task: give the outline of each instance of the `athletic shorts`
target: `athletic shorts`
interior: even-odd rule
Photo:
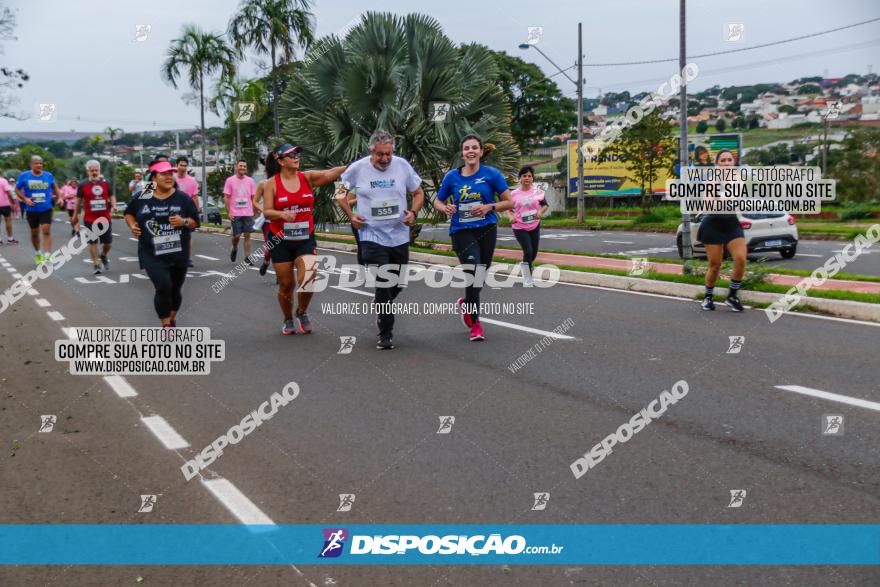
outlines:
[[[67,209],[67,211],[69,218],[72,218],[74,214],[75,210],[69,209]]]
[[[709,216],[700,223],[697,236],[698,240],[704,244],[716,244],[725,245],[737,238],[744,238],[744,232],[742,227],[736,218],[731,219],[723,218],[713,218]]]
[[[52,224],[53,209],[50,209],[42,212],[27,211],[26,216],[27,222],[31,229],[36,229],[41,225]]]
[[[232,236],[237,236],[243,233],[250,233],[254,232],[254,220],[253,216],[236,216],[231,218]]]
[[[283,263],[294,262],[296,258],[305,255],[312,255],[317,254],[317,246],[314,234],[311,234],[308,240],[300,241],[281,241],[274,246],[271,250],[271,258],[274,264]]]
[[[113,236],[112,233],[112,220],[105,232],[96,238],[89,239],[90,244],[92,243],[111,244]],[[94,231],[93,227],[93,222],[84,222],[85,227],[91,231]]]
[[[2,216],[7,217],[11,215],[12,211],[12,207],[10,206],[3,206],[1,207],[0,208],[0,216]]]

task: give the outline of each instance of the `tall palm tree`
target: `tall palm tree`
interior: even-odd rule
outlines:
[[[115,140],[117,136],[121,136],[123,133],[123,129],[111,127],[105,127],[104,133],[108,135],[111,145],[111,152],[114,145],[115,147]],[[112,194],[115,194],[115,160],[116,154],[112,152],[112,156],[110,168],[110,189]]]
[[[312,0],[242,0],[238,12],[231,20],[228,26],[229,36],[237,50],[242,54],[246,48],[251,48],[259,55],[269,55],[271,63],[273,115],[275,137],[280,137],[280,122],[278,112],[278,66],[293,61],[297,47],[307,50],[314,40],[314,17],[310,10],[312,6]]]
[[[241,142],[240,122],[234,112],[236,103],[242,100],[242,98],[248,86],[248,81],[222,76],[217,82],[214,89],[214,94],[209,103],[209,109],[219,116],[228,117],[231,113],[234,119],[236,131],[234,149],[236,159],[240,158],[242,149]]]
[[[162,68],[162,76],[177,89],[177,81],[183,74],[183,69],[190,87],[199,92],[201,145],[201,191],[204,204],[202,208],[204,218],[207,222],[206,143],[205,112],[205,79],[219,71],[230,78],[234,78],[236,57],[235,51],[227,45],[220,34],[204,31],[196,25],[184,25],[180,38],[174,39],[169,46]]]
[[[301,74],[290,80],[280,102],[285,135],[295,137],[306,149],[303,155],[303,166],[322,167],[343,164],[366,154],[369,136],[377,128],[383,128],[397,136],[396,152],[407,158],[426,181],[426,192],[430,198],[439,186],[444,174],[451,166],[460,164],[460,138],[474,132],[497,147],[487,162],[512,176],[520,156],[510,133],[510,108],[497,83],[498,71],[495,59],[487,48],[477,45],[456,47],[433,18],[415,13],[404,17],[389,14],[369,13],[341,39],[334,36],[321,38],[307,54]],[[431,102],[451,102],[451,120],[444,123],[432,122],[430,114]],[[318,198],[317,211],[322,221],[333,220],[336,212],[327,198]]]

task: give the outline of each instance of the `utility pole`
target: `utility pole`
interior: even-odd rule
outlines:
[[[687,180],[688,154],[687,90],[685,76],[681,75],[682,79],[679,98],[680,104],[680,141],[679,164],[679,179]],[[691,270],[691,259],[693,255],[690,227],[690,219],[688,213],[682,213],[682,253],[684,260],[684,273],[689,274]],[[679,62],[679,74],[685,70],[686,62],[686,0],[680,0],[680,22],[679,43],[680,47]]]
[[[584,111],[583,98],[583,58],[582,35],[582,23],[578,23],[578,80],[577,84],[578,102],[578,146],[577,150],[578,164],[578,172],[577,185],[578,189],[577,206],[577,224],[584,224],[585,205],[584,198],[584,187],[583,183],[584,171],[583,136],[583,117]]]

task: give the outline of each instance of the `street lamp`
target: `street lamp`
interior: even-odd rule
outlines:
[[[583,60],[582,37],[582,23],[578,23],[578,58],[577,62],[578,74],[578,79],[575,81],[535,44],[527,43],[518,44],[520,49],[525,49],[534,48],[546,59],[564,76],[570,81],[576,85],[578,97],[578,146],[577,150],[578,164],[578,175],[577,184],[578,188],[577,205],[577,222],[582,225],[584,221],[584,202],[583,179],[584,173],[583,169],[584,163],[582,148],[583,150]]]

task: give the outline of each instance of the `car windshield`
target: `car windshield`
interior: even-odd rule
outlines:
[[[785,216],[785,213],[772,212],[770,213],[755,213],[741,214],[745,218],[755,220],[760,219],[764,219],[781,218]]]

